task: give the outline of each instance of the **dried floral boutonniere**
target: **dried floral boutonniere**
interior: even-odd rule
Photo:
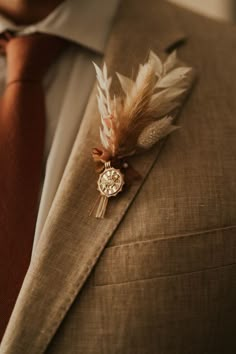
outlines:
[[[98,180],[98,190],[100,194],[95,217],[100,218],[104,217],[109,197],[115,196],[122,191],[123,185],[131,182],[137,175],[137,174],[128,163],[126,158],[150,148],[161,139],[174,131],[177,127],[172,124],[173,119],[172,114],[181,103],[181,97],[187,89],[189,85],[189,79],[191,68],[183,65],[177,58],[175,52],[169,55],[165,62],[161,61],[158,56],[151,51],[147,62],[139,67],[136,79],[134,81],[118,73],[117,74],[123,93],[119,96],[113,95],[111,98],[111,89],[112,78],[108,76],[107,67],[105,63],[102,70],[95,64],[98,83],[98,107],[101,117],[100,136],[102,147],[93,149],[93,158],[96,163],[96,169],[100,174]]]

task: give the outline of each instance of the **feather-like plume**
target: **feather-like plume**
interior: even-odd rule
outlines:
[[[116,98],[113,103],[110,96],[110,87],[113,79],[108,77],[108,73],[106,63],[104,63],[102,71],[95,63],[93,63],[96,71],[96,75],[98,83],[97,88],[98,86],[97,102],[98,100],[98,107],[101,117],[100,137],[103,147],[107,150],[112,154],[114,153],[114,143],[115,131],[114,129],[115,125],[114,120],[115,116],[114,113],[114,109],[116,112]]]
[[[172,116],[167,116],[163,118],[148,125],[139,136],[138,141],[138,146],[144,149],[148,149],[152,147],[157,141],[169,134],[173,131],[179,128],[180,127],[171,124],[173,120]]]
[[[121,158],[138,152],[143,149],[148,149],[165,136],[177,129],[172,123],[172,115],[176,109],[181,104],[182,98],[188,87],[191,76],[191,68],[186,66],[177,59],[176,52],[171,53],[163,63],[152,50],[146,63],[140,65],[135,81],[116,72],[116,74],[124,94],[120,97],[115,96],[111,99],[111,88],[112,78],[108,76],[107,67],[105,63],[102,70],[95,64],[98,83],[98,93],[97,97],[99,110],[101,117],[100,139],[104,149],[109,152],[111,157]]]

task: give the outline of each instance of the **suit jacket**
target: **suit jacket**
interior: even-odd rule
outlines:
[[[236,130],[235,69],[236,31],[233,26],[220,24],[159,0],[125,0],[121,4],[116,17],[104,59],[113,72],[118,71],[129,76],[147,56],[150,49],[162,56],[168,51],[177,48],[180,57],[196,70],[198,79],[182,106],[178,116],[179,131],[170,136],[165,142],[146,153],[132,159],[132,164],[143,178],[110,202],[107,217],[102,221],[87,215],[97,195],[96,184],[97,177],[91,157],[91,148],[98,144],[99,115],[97,109],[95,87],[92,93],[62,181],[45,225],[38,245],[1,345],[0,354],[55,354],[197,354],[232,354],[236,352],[236,234],[236,153],[235,134]]]

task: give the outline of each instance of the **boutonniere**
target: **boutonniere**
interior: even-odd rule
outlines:
[[[114,197],[123,190],[124,185],[130,184],[137,177],[138,173],[132,169],[127,159],[134,155],[149,149],[161,139],[169,134],[178,128],[172,124],[173,120],[173,112],[180,106],[182,96],[189,86],[189,80],[191,68],[184,65],[178,60],[175,52],[168,56],[166,60],[162,62],[159,57],[151,51],[148,59],[146,63],[140,65],[136,78],[133,80],[116,72],[123,93],[119,95],[111,94],[112,77],[108,77],[108,71],[105,63],[101,70],[96,64],[94,64],[97,76],[98,86],[98,92],[97,96],[98,108],[101,116],[100,137],[102,147],[93,148],[92,154],[96,165],[96,169],[99,174],[97,185],[98,190],[100,194],[96,207],[96,218],[103,218],[106,210],[109,198]]]

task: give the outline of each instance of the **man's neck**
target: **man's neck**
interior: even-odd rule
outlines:
[[[44,18],[60,4],[63,0],[10,0],[12,1],[6,0],[0,0],[0,13],[6,16],[17,24],[28,24],[40,21]]]

